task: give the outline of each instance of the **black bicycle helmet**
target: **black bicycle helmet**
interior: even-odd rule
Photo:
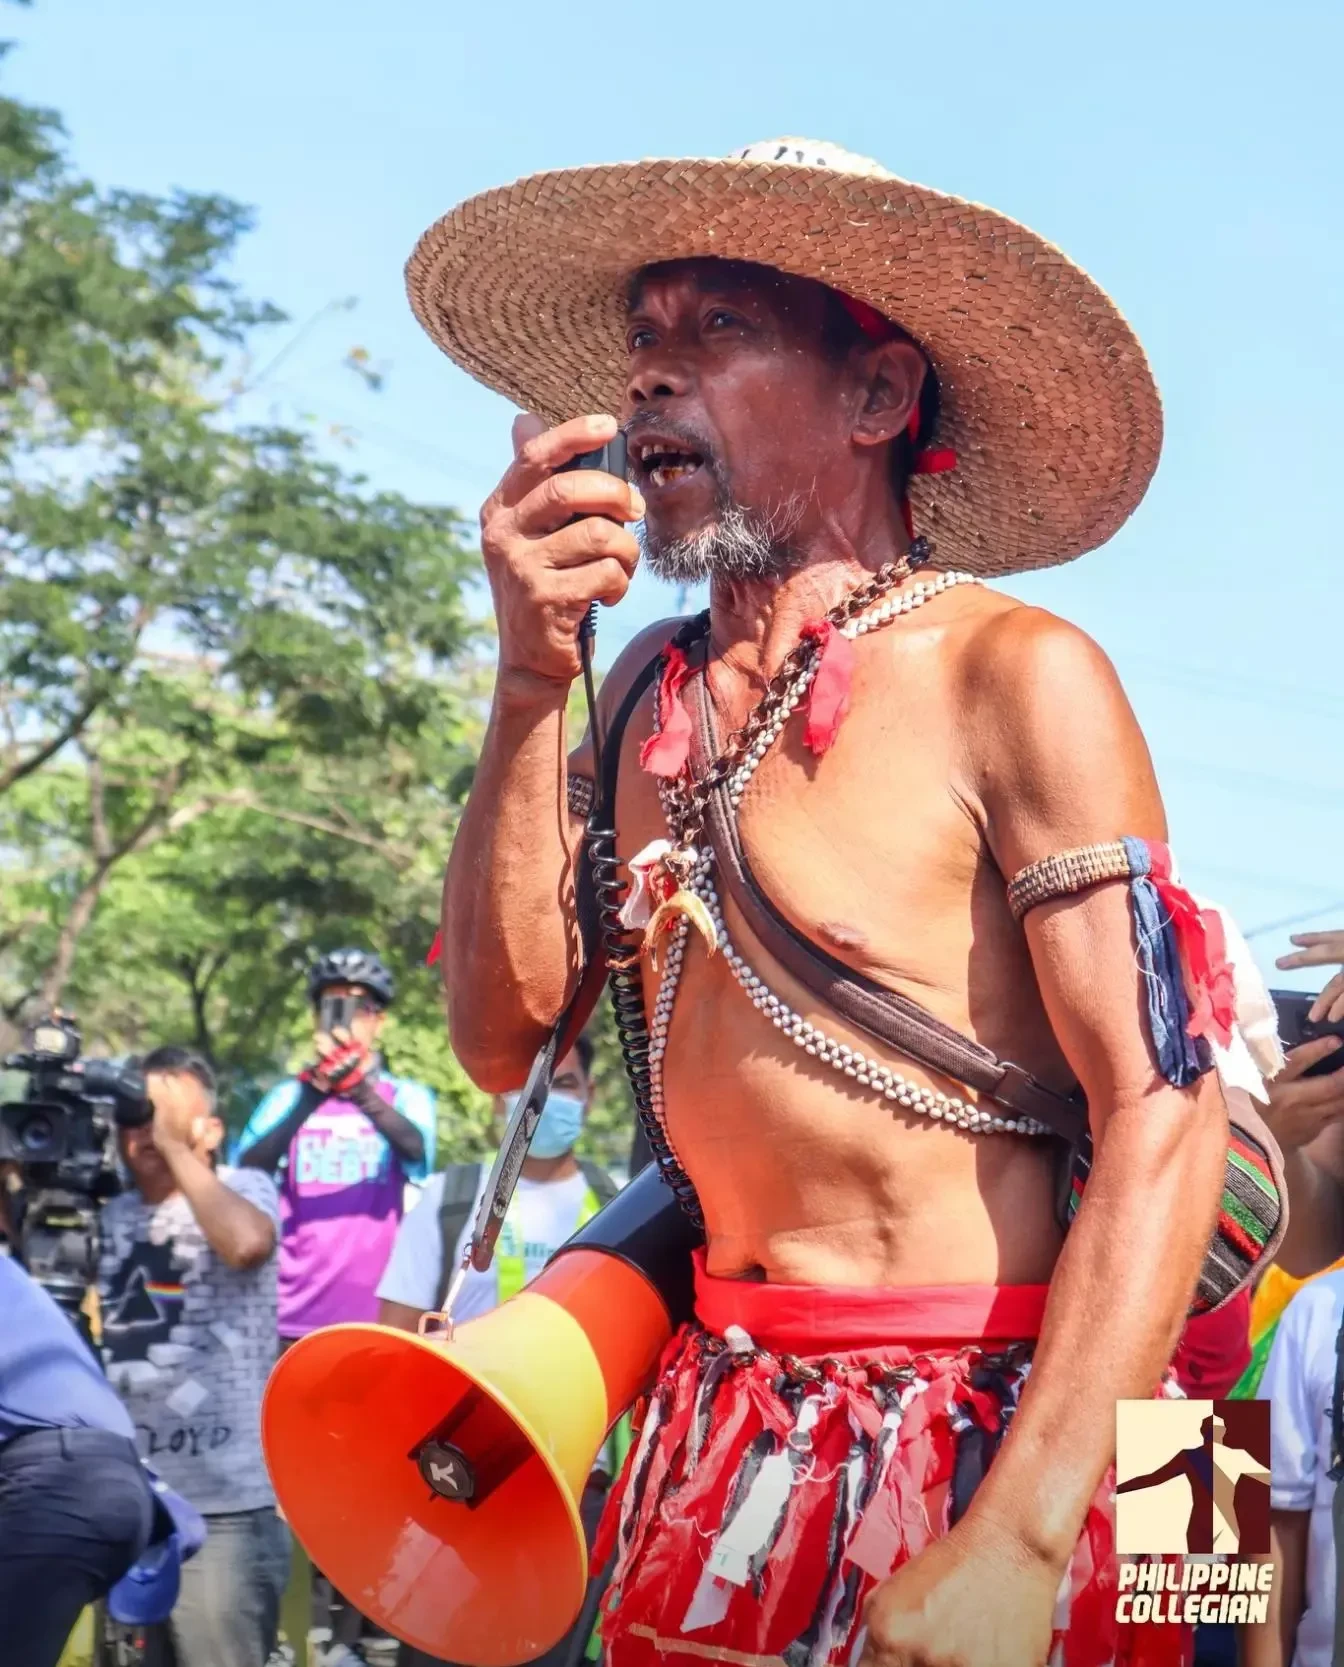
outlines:
[[[350,984],[366,990],[384,1008],[389,1007],[393,1001],[395,989],[393,977],[377,955],[369,951],[356,948],[342,948],[324,954],[310,970],[308,977],[308,992],[310,1003],[316,1004],[326,988],[338,984]]]

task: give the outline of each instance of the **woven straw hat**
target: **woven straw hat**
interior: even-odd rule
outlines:
[[[648,161],[541,173],[468,199],[424,233],[407,266],[408,292],[417,318],[443,351],[482,383],[551,421],[619,407],[626,378],[625,291],[632,272],[651,262],[704,255],[752,261],[830,285],[897,321],[924,346],[940,381],[941,413],[935,444],[956,449],[956,470],[910,483],[916,525],[933,539],[935,564],[989,575],[1043,567],[1074,558],[1110,538],[1139,504],[1156,466],[1163,432],[1159,396],[1141,345],[1110,299],[1084,272],[1039,236],[996,212],[897,178],[869,160],[817,141],[787,139],[753,145],[727,159]]]

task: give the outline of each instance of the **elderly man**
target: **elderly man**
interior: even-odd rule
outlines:
[[[1134,1631],[1117,1638],[1109,1519],[1116,1400],[1157,1391],[1189,1308],[1217,1211],[1229,1126],[1199,1015],[1233,1046],[1217,953],[1194,988],[1151,962],[1164,920],[1145,923],[1138,894],[1171,881],[1162,805],[1142,736],[1106,657],[1072,626],[986,589],[980,579],[1072,558],[1109,538],[1141,499],[1160,449],[1159,401],[1140,347],[1105,295],[1053,248],[1001,216],[905,183],[834,147],[789,140],[751,148],[736,159],[584,169],[486,193],[427,232],[408,270],[412,304],[445,352],[537,413],[515,422],[515,458],[482,512],[482,544],[498,620],[499,663],[490,728],[446,876],[443,967],[454,1050],[484,1089],[510,1090],[581,980],[589,1006],[607,969],[583,959],[575,885],[594,762],[566,727],[583,610],[621,600],[640,556],[662,578],[710,581],[708,616],[654,626],[622,653],[603,686],[599,728],[620,753],[617,840],[634,882],[624,921],[646,935],[647,1104],[664,1174],[703,1215],[696,1318],[666,1359],[612,1524],[619,1559],[603,1635],[610,1667],[697,1660],[962,1664],[1132,1661]],[[1084,1090],[1095,1157],[1065,1240],[1050,1112]],[[628,440],[634,483],[565,464],[618,433]]]

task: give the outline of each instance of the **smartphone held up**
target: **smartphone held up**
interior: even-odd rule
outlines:
[[[1335,1021],[1325,1020],[1315,1021],[1310,1018],[1310,1011],[1317,998],[1313,993],[1280,990],[1270,992],[1277,1014],[1280,1038],[1286,1051],[1331,1035],[1344,1041],[1344,1019]],[[1303,1077],[1324,1076],[1344,1068],[1344,1045],[1302,1072]]]

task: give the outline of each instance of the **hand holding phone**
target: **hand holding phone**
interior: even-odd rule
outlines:
[[[482,552],[492,588],[499,638],[501,680],[517,674],[570,684],[582,672],[576,633],[592,602],[612,604],[623,598],[638,561],[638,542],[628,524],[642,518],[645,509],[639,494],[624,478],[623,438],[613,417],[587,417],[539,431],[536,419],[520,418],[515,425],[515,460],[482,511]]]
[[[1286,1050],[1290,1051],[1315,1044],[1312,1048],[1314,1059],[1299,1075],[1304,1078],[1330,1075],[1344,1068],[1344,1019],[1312,1018],[1312,1012],[1319,998],[1311,994],[1292,991],[1271,991],[1271,995],[1277,1014],[1280,1038]],[[1333,1038],[1337,1045],[1332,1049],[1326,1048],[1324,1044]]]

